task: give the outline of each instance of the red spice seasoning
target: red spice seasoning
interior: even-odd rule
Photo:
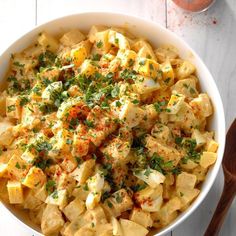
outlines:
[[[180,7],[188,11],[197,12],[199,12],[207,9],[212,5],[215,0],[173,0],[174,3]]]

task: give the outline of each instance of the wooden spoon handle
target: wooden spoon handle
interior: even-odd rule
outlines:
[[[224,188],[221,197],[214,214],[212,219],[204,235],[205,236],[214,236],[218,235],[219,232],[222,225],[227,212],[235,196],[236,192],[236,185],[235,181],[225,181],[224,186]]]

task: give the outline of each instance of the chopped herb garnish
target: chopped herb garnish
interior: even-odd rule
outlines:
[[[101,40],[96,43],[97,48],[102,48],[103,44],[103,42]]]
[[[17,162],[15,166],[17,169],[21,169],[21,168],[18,162]]]

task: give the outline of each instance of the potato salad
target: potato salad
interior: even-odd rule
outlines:
[[[10,66],[6,79],[6,85],[0,96],[0,187],[2,200],[27,213],[30,220],[41,228],[43,235],[82,236],[144,236],[169,224],[183,211],[187,209],[198,195],[209,168],[216,161],[218,144],[214,139],[214,133],[206,128],[208,123],[207,119],[213,114],[213,109],[209,96],[205,93],[200,91],[196,68],[190,61],[180,58],[177,49],[170,45],[160,45],[156,49],[145,39],[136,37],[122,28],[109,28],[105,26],[93,26],[87,34],[76,28],[56,37],[46,32],[39,33],[34,44],[22,51],[11,55]]]

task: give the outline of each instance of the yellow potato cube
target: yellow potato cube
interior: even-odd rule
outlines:
[[[144,76],[146,76],[150,77],[155,78],[159,75],[160,65],[155,61],[151,59],[144,58],[140,58],[138,59],[137,59],[135,64],[134,66],[134,70],[140,74]]]
[[[153,221],[151,217],[151,216],[150,212],[143,211],[143,210],[138,208],[134,208],[131,213],[129,219],[132,221],[145,227],[145,228],[152,227]]]
[[[177,176],[176,181],[176,186],[177,188],[180,187],[191,189],[193,189],[195,186],[197,179],[196,175],[185,172],[183,172]]]
[[[85,205],[83,201],[78,198],[75,199],[68,204],[63,210],[63,212],[68,219],[72,222],[73,220],[78,219],[78,217],[82,214],[85,209]]]
[[[156,61],[156,56],[150,44],[144,40],[142,39],[137,40],[132,46],[132,49],[136,52],[138,53],[139,57],[141,57],[151,59]]]
[[[194,73],[196,69],[194,65],[190,62],[189,61],[185,61],[177,68],[176,73],[178,79],[183,79],[189,76]]]
[[[127,100],[123,106],[122,107],[119,114],[119,119],[124,121],[128,126],[130,128],[137,126],[140,122],[143,117],[143,113],[142,109],[138,107],[138,106],[134,104],[130,101]]]
[[[196,80],[192,78],[188,79],[188,78],[177,81],[171,88],[172,92],[172,94],[181,94],[187,97],[193,98],[191,97],[196,97],[198,94],[196,87]]]
[[[7,172],[7,164],[0,163],[0,177],[3,177]]]
[[[166,85],[168,86],[172,86],[174,84],[174,80],[175,76],[174,71],[172,67],[172,66],[168,60],[167,62],[166,62],[162,64],[161,63],[162,78]]]
[[[119,50],[117,56],[118,57],[122,60],[121,61],[120,65],[123,67],[131,67],[133,66],[136,59],[137,55],[134,51],[130,50]]]
[[[171,97],[167,105],[167,109],[169,114],[177,114],[179,111],[184,102],[185,98],[186,97],[180,94],[175,94],[177,95],[171,95]]]
[[[76,66],[74,67],[79,67],[83,62],[87,56],[87,52],[85,47],[79,46],[78,48],[74,49],[71,50],[71,55],[73,63]]]
[[[178,196],[181,201],[182,207],[186,206],[187,205],[193,201],[193,199],[197,197],[200,192],[200,190],[195,188],[194,189],[182,188],[184,187],[180,187],[176,189],[177,196]]]
[[[25,177],[26,173],[28,172],[29,166],[20,156],[14,154],[11,158],[7,164],[7,170],[10,177],[13,177],[17,179],[18,180],[20,180]]]
[[[99,32],[107,30],[107,28],[108,27],[104,26],[98,25],[100,26],[92,26],[89,32],[88,37],[90,42],[93,43],[95,42],[96,38],[96,34]]]
[[[112,194],[112,196],[106,199],[103,205],[107,212],[109,212],[112,217],[112,215],[115,217],[120,216],[122,212],[126,211],[131,209],[133,205],[133,201],[132,200],[125,189],[121,189]]]
[[[96,51],[101,54],[107,53],[110,49],[111,47],[111,43],[109,41],[109,30],[105,30],[105,31],[98,32],[95,34],[95,38],[96,38],[94,43],[95,45]]]
[[[58,190],[55,190],[52,194],[47,197],[46,202],[48,204],[55,205],[59,206],[60,209],[62,209],[67,205],[68,199],[68,194],[66,189],[62,189]]]
[[[121,217],[120,222],[123,233],[124,236],[145,236],[147,235],[149,231],[144,227],[139,224],[136,223],[132,221],[126,219],[122,219]]]
[[[121,49],[130,49],[130,47],[128,39],[122,34],[113,30],[109,30],[108,39],[109,43]]]
[[[160,87],[161,87],[159,83],[153,79],[152,78],[138,75],[134,85],[134,88],[138,94],[144,95],[146,94],[150,94],[150,93],[160,89]]]
[[[202,133],[201,135],[201,133],[198,129],[194,129],[193,133],[192,134],[191,138],[196,140],[197,147],[199,147],[205,144],[206,143],[206,139]]]
[[[6,113],[7,117],[11,118],[20,119],[21,117],[21,113],[20,98],[18,97],[7,97],[6,100]]]
[[[8,181],[7,186],[8,194],[10,203],[13,204],[20,204],[24,202],[23,191],[21,183],[17,181]]]
[[[28,163],[29,163],[29,164],[34,162],[34,161],[37,157],[37,153],[33,150],[26,149],[25,151],[21,156],[22,159]]]
[[[213,152],[203,152],[200,159],[200,165],[204,168],[208,168],[209,166],[214,164],[217,158],[217,154]]]
[[[97,67],[91,63],[91,60],[86,59],[82,64],[80,68],[80,73],[88,77],[92,75],[97,71]]]
[[[219,144],[215,141],[213,140],[211,140],[207,142],[206,146],[206,150],[209,152],[215,152],[216,153],[218,149]]]
[[[38,41],[39,45],[43,46],[46,49],[52,52],[56,52],[57,51],[59,47],[59,43],[58,42],[55,38],[48,34],[44,32],[42,34],[41,32],[38,38]]]
[[[48,204],[44,210],[42,217],[41,228],[44,235],[57,235],[63,226],[65,222],[64,221],[61,213],[57,206]]]
[[[40,189],[36,189],[34,190],[34,194],[35,198],[39,199],[40,201],[45,202],[45,201],[48,196],[48,194],[46,188],[46,184],[44,184]]]
[[[32,190],[28,190],[24,195],[24,201],[23,205],[24,209],[37,210],[42,206],[43,202],[34,196],[34,192]]]
[[[6,127],[4,128],[8,128],[0,134],[0,145],[4,146],[8,147],[7,146],[11,145],[11,144],[13,141],[15,137],[14,138],[13,129],[12,127]],[[5,126],[7,126],[6,123]]]
[[[189,103],[191,107],[192,107],[194,111],[204,117],[208,117],[213,114],[213,109],[209,96],[206,94],[198,94],[200,95],[196,98],[195,98]]]
[[[85,37],[83,33],[81,33],[78,29],[74,29],[66,33],[60,38],[60,42],[65,46],[69,46],[69,47],[79,43],[85,39]]]
[[[84,162],[77,168],[71,173],[72,176],[80,185],[86,182],[86,181],[91,175],[93,171],[95,164],[95,160],[93,159],[89,159],[91,160],[88,160]]]
[[[40,188],[46,181],[46,177],[44,173],[40,168],[36,167],[31,167],[28,173],[22,182],[22,184],[32,189],[35,188]]]

